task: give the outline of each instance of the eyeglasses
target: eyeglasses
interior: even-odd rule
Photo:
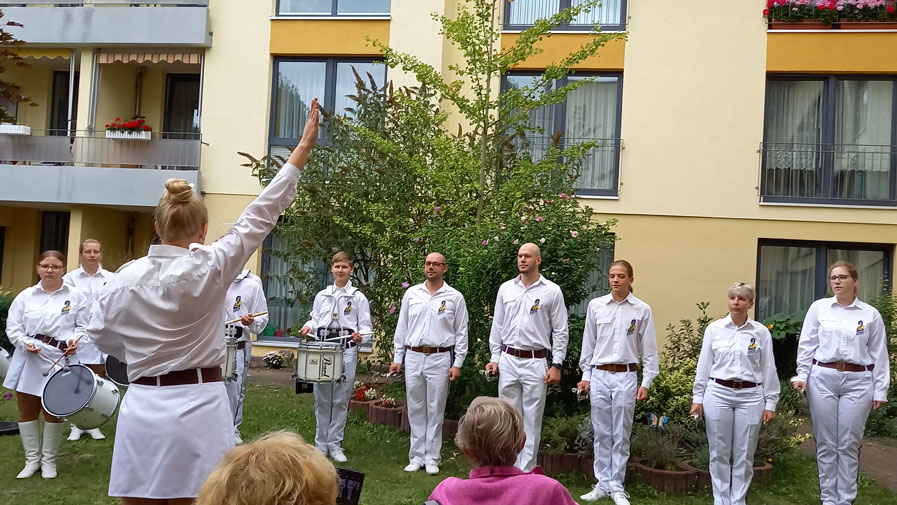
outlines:
[[[447,265],[447,263],[441,262],[436,262],[429,261],[425,262],[425,264],[426,267],[437,266],[442,266]]]
[[[38,267],[44,270],[49,271],[59,270],[64,269],[64,266],[48,265],[43,264],[39,264]]]
[[[830,275],[829,280],[833,282],[838,281],[838,280],[843,281],[849,278],[851,276],[843,274],[839,274],[841,275]]]

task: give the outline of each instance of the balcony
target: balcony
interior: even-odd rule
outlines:
[[[106,0],[91,0],[62,2],[45,0],[21,1],[0,0],[5,19],[24,25],[12,31],[15,36],[29,45],[68,47],[73,45],[116,46],[154,46],[211,47],[208,0],[159,0],[147,3]]]
[[[897,196],[895,192],[895,163],[897,159],[897,145],[763,143],[760,148],[761,162],[760,188],[762,202],[772,203],[824,205],[880,206],[897,207]]]
[[[185,179],[193,183],[199,183],[200,143],[198,136],[185,138],[185,134],[157,134],[149,141],[113,139],[106,139],[103,132],[78,132],[72,137],[65,136],[65,131],[32,131],[32,135],[0,135],[0,201],[109,205],[131,208],[155,207],[166,179],[174,177]]]
[[[574,185],[577,189],[577,196],[608,197],[616,197],[618,193],[619,181],[619,169],[620,155],[624,145],[621,138],[582,138],[568,137],[561,135],[557,140],[557,148],[564,149],[586,143],[595,144],[582,159],[579,169],[580,173]],[[525,141],[518,138],[514,140],[517,155],[529,155],[535,162],[543,159],[549,148],[555,144],[555,139],[548,136],[528,136]]]

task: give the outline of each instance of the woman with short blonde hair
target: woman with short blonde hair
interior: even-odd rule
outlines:
[[[231,450],[210,476],[199,492],[195,505],[330,505],[335,503],[338,491],[338,480],[336,470],[323,454],[295,433],[281,431],[266,435],[259,439]]]
[[[429,499],[436,500],[442,505],[501,505],[509,503],[524,503],[530,505],[575,505],[568,491],[557,481],[542,474],[540,466],[526,473],[514,466],[518,453],[523,449],[525,438],[522,417],[512,405],[503,399],[490,397],[477,397],[471,403],[465,415],[461,418],[455,440],[458,446],[471,461],[473,467],[467,480],[450,477],[441,482],[434,490]]]

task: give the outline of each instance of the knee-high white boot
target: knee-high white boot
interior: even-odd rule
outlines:
[[[40,419],[32,421],[18,423],[19,430],[25,453],[25,467],[17,476],[18,480],[30,477],[40,469],[41,465],[41,444]]]
[[[44,426],[41,465],[40,463],[42,477],[48,479],[57,477],[56,464],[56,460],[63,431],[65,427],[65,423],[45,423]]]

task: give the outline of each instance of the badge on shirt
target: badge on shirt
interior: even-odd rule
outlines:
[[[856,332],[857,335],[862,335],[864,332],[865,328],[864,324],[862,320],[859,320],[858,322],[858,326]]]
[[[237,312],[242,306],[241,296],[237,295],[239,296],[236,296],[235,302],[233,306],[233,312]]]
[[[749,345],[747,349],[747,354],[753,354],[757,352],[759,350],[756,343],[756,338],[751,338],[750,341]]]
[[[349,301],[343,312],[345,313],[343,314],[349,314],[352,310],[352,303],[353,302]]]
[[[531,306],[530,310],[530,314],[533,314],[537,312],[540,308],[540,299],[535,299],[535,303]]]
[[[636,329],[636,319],[632,319],[629,326],[627,330],[627,335],[632,334]]]
[[[438,315],[443,315],[446,310],[446,301],[443,300],[440,306],[437,311]]]
[[[69,300],[66,300],[62,309],[61,310],[61,315],[67,315],[70,313],[71,309],[71,305]]]

